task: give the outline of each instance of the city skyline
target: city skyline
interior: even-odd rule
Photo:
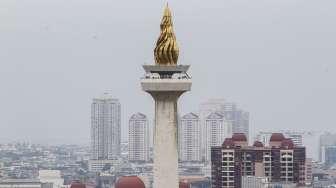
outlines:
[[[153,63],[152,51],[158,31],[157,26],[164,1],[151,1],[147,4],[129,1],[114,3],[103,1],[67,2],[67,7],[63,7],[63,2],[38,0],[33,3],[19,4],[13,1],[6,0],[1,2],[5,10],[0,35],[2,43],[0,47],[2,62],[0,66],[0,83],[3,87],[0,96],[0,114],[1,142],[16,140],[27,140],[40,143],[88,143],[90,127],[89,111],[90,99],[107,90],[112,91],[114,97],[119,99],[125,107],[122,112],[122,128],[127,127],[127,119],[133,113],[140,111],[152,117],[151,99],[140,91],[137,82],[142,73],[140,65]],[[194,90],[181,99],[181,114],[198,109],[196,103],[204,101],[209,98],[222,98],[238,102],[242,107],[250,112],[252,130],[279,130],[284,125],[301,130],[309,129],[335,132],[335,121],[332,117],[336,87],[331,80],[335,80],[334,35],[333,17],[336,13],[329,7],[334,7],[335,2],[317,3],[313,2],[283,1],[268,2],[260,1],[217,1],[210,3],[199,1],[189,3],[176,1],[169,2],[178,18],[175,23],[181,50],[185,51],[180,58],[181,62],[192,64],[192,76],[195,81]],[[121,77],[126,81],[119,83]],[[130,71],[129,66],[135,67]],[[77,16],[73,16],[74,10]]]
[[[4,15],[12,15],[15,11],[15,17],[5,17],[4,30],[0,30],[0,40],[4,37],[4,65],[0,65],[0,83],[6,83],[0,95],[0,128],[5,127],[0,135],[0,188],[30,187],[35,188],[210,188],[323,187],[336,187],[336,139],[333,127],[336,86],[333,82],[334,60],[332,34],[334,28],[327,25],[332,9],[316,13],[316,4],[300,0],[258,1],[239,0],[230,2],[215,0],[211,4],[200,1],[189,3],[172,0],[172,5],[166,2],[160,15],[161,21],[155,25],[151,9],[157,9],[157,3],[136,2],[129,6],[125,2],[115,3],[103,0],[68,1],[64,0],[38,0],[25,4],[4,0]],[[156,41],[148,54],[150,39],[154,32],[153,25],[157,26]]]
[[[306,134],[311,134],[315,136],[313,137],[319,136],[325,134],[330,134],[326,131],[312,131],[312,129],[308,129],[303,131],[300,129],[288,128],[286,129],[266,129],[261,132],[256,130],[251,130],[251,132],[245,132],[246,135],[251,136],[251,139],[258,137],[260,133],[265,133],[270,134],[273,132],[279,132],[283,133],[290,132]],[[128,142],[129,136],[129,119],[137,113],[142,113],[146,116],[148,116],[148,125],[150,129],[153,129],[154,123],[154,117],[147,115],[152,113],[148,112],[138,111],[140,112],[135,112],[125,119],[121,118],[121,142]],[[211,103],[208,111],[211,107],[213,112],[223,115],[224,111],[216,108],[223,107],[227,106],[226,103],[230,106],[231,105],[241,105],[231,101],[227,101],[222,98],[212,98],[199,103],[202,105],[209,102]],[[43,145],[66,145],[67,143],[50,143],[38,142],[34,142],[28,139],[22,139],[18,139],[8,140],[0,143],[0,144],[17,143],[27,143]],[[96,99],[107,95],[114,100],[120,101],[119,98],[113,97],[108,91],[104,91],[106,92],[101,93],[99,97],[90,98],[94,100]],[[193,110],[188,112],[184,112],[185,115],[191,113],[195,114],[198,116],[205,113],[201,110],[196,108]],[[89,146],[91,141],[89,137],[91,133],[89,133],[87,142],[77,143],[68,143],[68,145],[74,144],[85,145]],[[244,111],[248,114],[251,112],[246,111],[246,109],[238,108],[238,112]],[[201,127],[204,127],[206,122],[202,122],[200,118],[200,123]],[[317,142],[315,143],[316,138],[310,143],[318,144]],[[123,123],[124,120],[128,120],[125,126]],[[183,114],[182,112],[179,112],[179,116],[182,116]],[[252,124],[251,123],[249,117],[248,120],[248,124]],[[251,129],[250,125],[248,125],[246,129]],[[211,112],[205,112],[210,116]],[[231,121],[225,117],[227,122]],[[87,126],[91,127],[91,123]],[[234,125],[232,125],[233,130],[234,129]],[[202,132],[206,132],[203,129]],[[335,134],[333,131],[331,134]],[[238,131],[237,133],[242,133]],[[231,132],[234,133],[234,131]],[[201,136],[204,137],[206,136]]]

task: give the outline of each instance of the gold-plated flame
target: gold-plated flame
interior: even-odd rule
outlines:
[[[165,8],[161,23],[160,25],[161,31],[160,35],[157,41],[156,46],[154,50],[155,62],[158,65],[176,65],[178,60],[179,50],[176,39],[173,29],[173,24],[172,19],[171,12],[167,4]]]

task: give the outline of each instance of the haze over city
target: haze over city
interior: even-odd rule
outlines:
[[[23,140],[38,143],[59,144],[90,143],[90,107],[92,99],[108,91],[121,102],[123,139],[127,139],[127,123],[130,116],[138,111],[147,114],[153,120],[153,101],[149,95],[140,90],[139,78],[143,75],[142,64],[154,64],[153,55],[153,48],[159,32],[159,25],[165,1],[151,1],[61,0],[56,1],[48,0],[20,1],[2,0],[0,4],[0,83],[1,87],[0,98],[0,142]],[[336,132],[334,114],[336,87],[335,42],[335,1],[292,0],[254,1],[245,0],[181,1],[169,1],[169,5],[174,11],[174,26],[180,49],[179,63],[192,65],[190,70],[193,81],[193,89],[182,97],[179,104],[181,114],[193,111],[197,112],[201,102],[211,98],[222,98],[237,103],[251,114],[250,129],[253,133],[262,130],[276,130],[283,129],[325,131]]]

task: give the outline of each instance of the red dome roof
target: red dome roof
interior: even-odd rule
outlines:
[[[284,140],[285,138],[283,134],[281,133],[274,133],[271,135],[270,142],[280,142]]]
[[[71,183],[70,188],[86,188],[86,185],[82,183],[79,181],[74,181],[72,182]]]
[[[294,148],[294,144],[292,140],[288,138],[287,138],[283,140],[281,144],[281,147],[290,148]]]
[[[244,133],[234,133],[232,137],[233,142],[234,141],[238,141],[247,142],[247,139]]]
[[[264,147],[263,143],[259,141],[255,141],[253,145],[255,147]]]
[[[143,182],[139,177],[135,176],[124,176],[120,178],[119,178],[117,182],[116,183],[115,188],[145,188],[145,186]]]
[[[223,143],[222,146],[227,147],[234,147],[234,143],[232,139],[233,138],[226,138]]]

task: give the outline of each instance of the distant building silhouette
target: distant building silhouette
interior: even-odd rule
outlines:
[[[328,167],[330,167],[336,164],[336,145],[334,146],[327,146],[324,148],[324,152],[323,156],[324,154],[325,165]]]
[[[325,156],[325,151],[326,147],[331,146],[336,146],[336,134],[329,133],[325,133],[321,135],[320,134],[319,145],[319,159],[321,162],[325,162],[326,161]]]

